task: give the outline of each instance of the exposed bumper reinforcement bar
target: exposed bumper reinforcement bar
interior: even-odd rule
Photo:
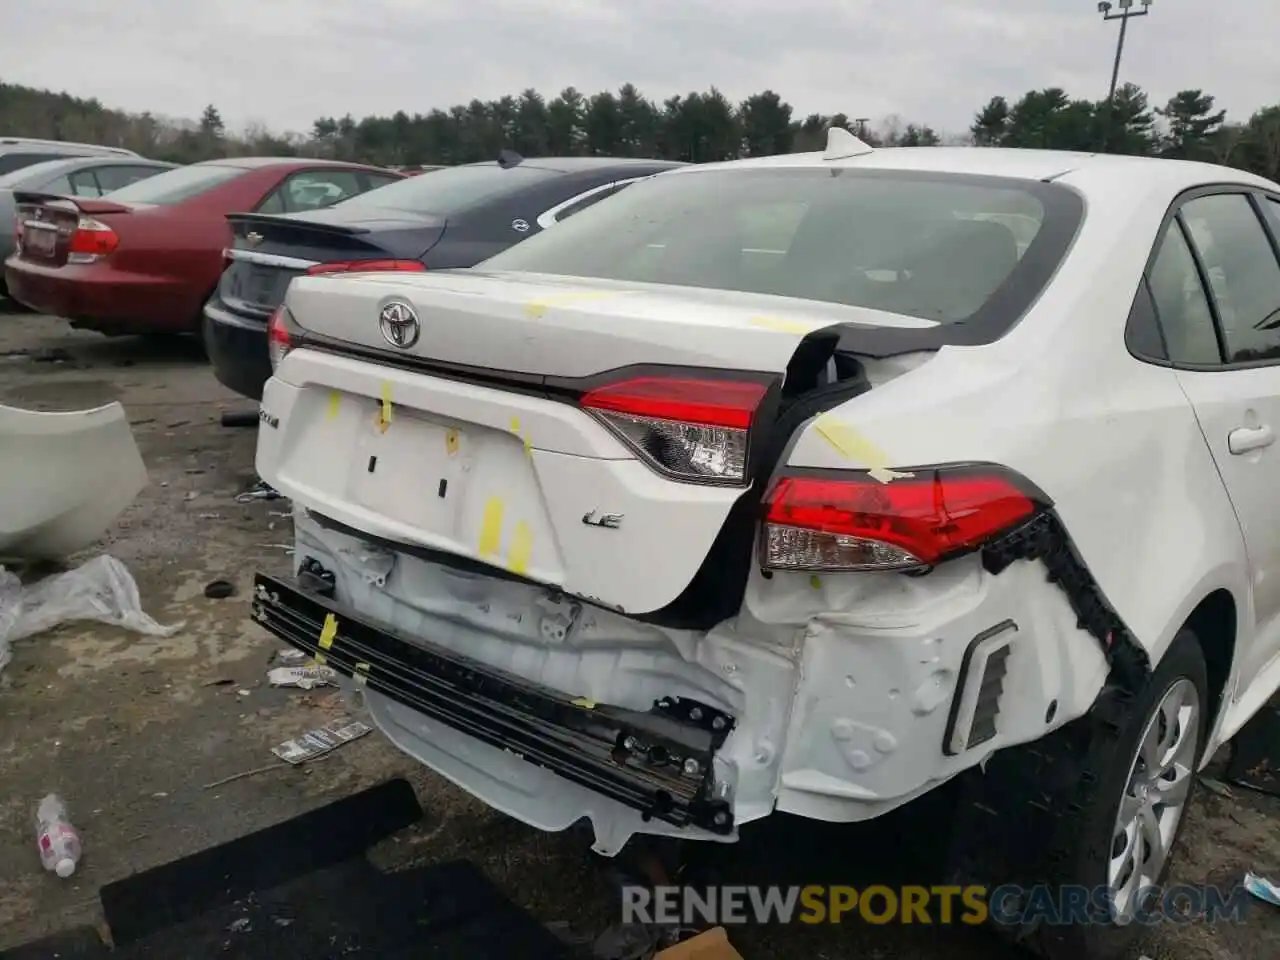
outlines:
[[[678,827],[695,826],[724,836],[735,826],[729,801],[717,795],[713,758],[733,727],[733,718],[713,708],[680,698],[663,698],[647,713],[565,697],[557,692],[494,669],[420,639],[410,641],[368,621],[298,581],[256,574],[252,616],[269,632],[377,693],[631,808]]]

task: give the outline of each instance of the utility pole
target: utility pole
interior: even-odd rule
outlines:
[[[1100,0],[1097,5],[1097,9],[1103,16],[1104,21],[1117,20],[1121,22],[1104,117],[1101,148],[1104,152],[1109,148],[1114,117],[1114,101],[1129,19],[1147,15],[1154,0],[1140,0],[1140,9],[1135,9],[1135,0],[1117,0],[1114,4],[1108,0]]]

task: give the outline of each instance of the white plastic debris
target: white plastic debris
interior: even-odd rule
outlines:
[[[1244,887],[1253,897],[1276,906],[1280,908],[1280,886],[1266,878],[1247,871],[1244,880]]]
[[[295,687],[306,690],[322,686],[335,686],[339,674],[331,668],[319,665],[289,666],[273,668],[268,673],[268,681],[272,687]]]
[[[158,623],[143,611],[137,585],[125,565],[114,557],[103,555],[90,560],[73,570],[51,576],[25,587],[16,575],[0,565],[0,671],[4,668],[12,657],[12,643],[72,621],[97,621],[149,636],[171,636],[183,627],[184,623],[165,625]]]

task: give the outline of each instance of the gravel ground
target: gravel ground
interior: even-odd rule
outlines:
[[[186,627],[170,639],[139,638],[107,627],[74,624],[19,644],[0,686],[0,948],[97,916],[96,890],[104,883],[271,824],[394,775],[408,777],[429,813],[423,823],[383,844],[376,857],[390,867],[463,857],[474,860],[516,901],[544,921],[567,921],[587,933],[606,924],[617,907],[596,863],[577,836],[540,834],[488,809],[397,753],[374,734],[309,767],[276,769],[208,790],[210,782],[269,763],[269,748],[342,712],[333,695],[268,689],[264,674],[276,644],[248,620],[245,597],[254,568],[284,571],[289,561],[278,546],[292,537],[278,502],[236,506],[233,495],[252,484],[254,431],[221,429],[220,412],[246,406],[218,386],[191,343],[170,339],[109,339],[73,332],[59,320],[29,315],[0,316],[0,403],[40,409],[76,409],[118,399],[126,406],[152,482],[99,547],[131,567],[149,613],[161,621],[185,621]],[[920,857],[921,811],[911,810],[876,824],[845,828],[775,817],[717,857],[726,878],[774,883],[928,883],[928,856]],[[979,929],[847,925],[734,929],[731,936],[746,960],[892,958],[999,960],[1020,955]],[[1247,867],[1280,876],[1280,801],[1237,789],[1229,799],[1201,791],[1174,872],[1177,881],[1233,883]],[[1144,951],[1163,960],[1243,960],[1280,955],[1280,911],[1259,905],[1240,926],[1162,926]],[[39,870],[29,818],[37,798],[50,789],[65,794],[86,842],[86,860],[72,881],[61,882]],[[237,597],[208,601],[202,587],[213,579],[229,579],[239,587]]]

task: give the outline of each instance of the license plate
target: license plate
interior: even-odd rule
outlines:
[[[25,251],[46,257],[52,257],[55,253],[58,233],[56,228],[33,222],[24,223],[23,237],[23,247]]]
[[[229,277],[228,293],[231,297],[262,306],[274,306],[279,302],[278,289],[280,280],[279,271],[271,268],[254,265],[243,265],[233,270]]]

